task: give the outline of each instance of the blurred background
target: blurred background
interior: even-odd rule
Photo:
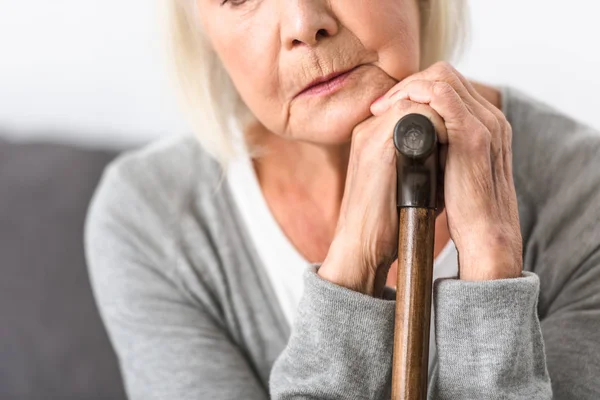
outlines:
[[[159,1],[75,0],[0,0],[0,399],[123,399],[124,395],[116,360],[96,311],[87,278],[82,245],[83,221],[89,200],[105,165],[123,150],[141,146],[160,137],[192,131],[180,109],[168,69],[163,22]],[[491,84],[508,84],[521,89],[593,127],[600,128],[596,93],[600,92],[599,3],[586,0],[470,1],[471,35],[465,56],[454,65],[467,77]]]
[[[157,0],[102,1],[94,0],[25,1],[0,0],[0,124],[19,140],[37,137],[55,138],[74,143],[139,144],[160,136],[187,131],[188,127],[178,109],[168,76],[160,10]],[[456,67],[468,77],[490,83],[508,83],[523,89],[576,117],[597,127],[600,123],[589,94],[600,90],[600,53],[598,49],[600,3],[586,0],[573,0],[567,3],[557,0],[507,0],[496,2],[471,0],[470,7],[472,18],[472,36],[469,50]]]

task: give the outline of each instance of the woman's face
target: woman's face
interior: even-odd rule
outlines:
[[[203,28],[242,98],[257,119],[270,131],[287,138],[321,144],[338,144],[350,140],[353,127],[370,116],[370,104],[403,78],[419,70],[419,13],[417,0],[196,0]],[[322,85],[311,91],[301,92],[317,79],[351,70],[330,85]]]

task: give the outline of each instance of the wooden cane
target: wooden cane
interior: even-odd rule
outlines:
[[[438,177],[438,140],[434,126],[428,118],[421,114],[414,113],[405,116],[399,120],[394,129],[394,142],[397,152],[397,204],[399,212],[399,234],[394,343],[392,373],[392,400],[425,400],[427,396],[429,341],[435,224],[436,192]]]

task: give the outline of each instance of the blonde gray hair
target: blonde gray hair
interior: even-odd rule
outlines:
[[[254,117],[241,99],[217,55],[203,33],[193,0],[166,0],[168,44],[171,69],[178,87],[178,93],[195,134],[203,148],[210,154],[226,169],[229,162],[236,154],[233,132],[235,127],[243,129]],[[469,29],[466,0],[418,0],[420,8],[421,52],[420,69],[422,70],[439,61],[453,62],[463,54]],[[256,154],[252,148],[247,148],[248,154],[251,158]]]

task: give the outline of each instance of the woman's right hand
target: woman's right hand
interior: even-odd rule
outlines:
[[[430,118],[438,132],[445,132],[444,121],[434,109],[427,105],[404,99],[395,102],[384,114],[369,117],[354,128],[352,135],[351,148],[344,193],[335,235],[326,258],[318,270],[318,275],[327,280],[355,291],[377,297],[381,295],[390,267],[397,257],[398,235],[398,215],[396,203],[397,176],[396,171],[396,150],[393,140],[393,129],[400,118],[411,113],[420,113]],[[438,215],[442,210],[441,206],[437,211]]]

